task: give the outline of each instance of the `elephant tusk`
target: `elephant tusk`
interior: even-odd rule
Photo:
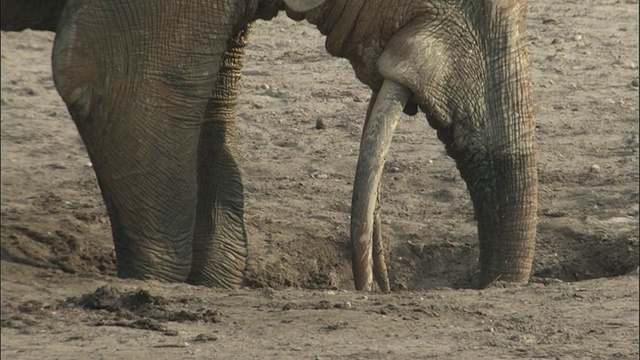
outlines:
[[[378,193],[378,189],[386,155],[389,149],[395,129],[400,119],[403,109],[411,95],[411,90],[386,78],[376,99],[372,98],[375,102],[369,118],[365,122],[357,166],[352,200],[351,221],[352,267],[356,290],[371,290],[373,281],[373,265],[372,242],[374,223],[374,215]]]
[[[373,274],[377,284],[382,292],[386,293],[390,292],[390,287],[387,267],[385,257],[385,253],[384,244],[382,239],[381,226],[380,188],[378,185],[378,193],[376,210],[374,214],[373,241]]]

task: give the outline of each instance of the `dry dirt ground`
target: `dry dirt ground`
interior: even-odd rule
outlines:
[[[531,1],[528,39],[531,45],[539,143],[540,203],[537,252],[531,284],[521,287],[474,290],[478,252],[471,204],[462,180],[423,115],[405,118],[398,128],[383,178],[383,226],[388,245],[393,294],[364,294],[353,291],[347,249],[350,200],[360,133],[370,91],[357,81],[347,61],[327,56],[321,35],[311,26],[281,17],[256,24],[247,54],[238,122],[246,188],[246,218],[251,257],[245,289],[234,291],[219,291],[179,284],[119,280],[114,276],[114,254],[107,218],[85,149],[52,83],[50,67],[51,33],[2,33],[2,287],[1,354],[5,359],[250,359],[603,358],[636,359],[638,355],[638,30],[638,0]],[[315,129],[319,119],[326,128]]]

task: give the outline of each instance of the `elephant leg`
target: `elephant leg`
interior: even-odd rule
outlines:
[[[225,23],[225,14],[220,14],[221,21],[214,23],[209,20],[214,8],[195,3],[186,3],[116,0],[110,1],[86,0],[69,3],[63,12],[55,42],[53,56],[53,71],[56,87],[69,109],[89,153],[109,213],[116,252],[118,276],[124,278],[155,279],[178,282],[185,281],[190,273],[197,197],[197,154],[200,132],[208,99],[214,85],[226,41],[232,32],[232,23]]]
[[[153,116],[155,126],[161,133],[130,126],[128,120],[143,115],[122,112],[117,120],[109,121],[101,112],[91,113],[86,117],[71,107],[71,111],[90,156],[110,219],[117,260],[117,276],[123,278],[154,279],[177,282],[185,281],[190,270],[192,250],[191,245],[197,191],[196,182],[196,148],[198,140],[198,129],[184,129],[171,120],[172,115],[150,114],[143,116]],[[156,149],[174,142],[180,146],[160,152]],[[130,100],[136,102],[141,100],[134,98]]]
[[[215,87],[209,99],[205,114],[205,121],[202,125],[198,150],[198,198],[193,247],[193,260],[191,272],[187,281],[190,283],[215,287],[235,288],[240,286],[243,279],[247,256],[247,240],[243,217],[244,207],[243,185],[237,159],[235,120],[235,110],[238,94],[238,88],[243,62],[244,48],[249,30],[249,25],[239,31],[233,38],[228,41]]]

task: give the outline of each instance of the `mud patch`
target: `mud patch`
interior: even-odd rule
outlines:
[[[63,228],[51,231],[44,230],[42,225],[36,221],[22,225],[2,225],[2,232],[1,257],[5,260],[32,266],[43,269],[58,269],[68,274],[85,273],[95,273],[111,276],[115,276],[115,252],[111,246],[105,246],[92,236],[87,236],[88,231],[83,224],[76,224],[72,221],[68,221],[62,224]]]
[[[432,244],[409,242],[396,247],[395,261],[397,270],[390,271],[392,278],[392,287],[396,290],[446,288],[476,288],[478,277],[478,249],[475,242],[461,243],[454,243],[448,242]]]
[[[579,281],[605,277],[613,277],[628,274],[639,266],[639,246],[637,230],[625,231],[616,234],[612,231],[604,232],[586,233],[582,231],[577,231],[569,227],[564,227],[555,231],[556,240],[552,243],[542,239],[541,247],[546,247],[546,249],[539,251],[534,268],[534,276],[542,278],[553,278],[568,282]]]

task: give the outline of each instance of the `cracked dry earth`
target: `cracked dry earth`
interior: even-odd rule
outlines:
[[[529,359],[638,359],[638,0],[551,1],[542,0],[530,3],[529,36],[538,123],[540,190],[538,241],[532,281],[528,286],[474,289],[478,252],[471,204],[462,180],[423,116],[405,117],[398,127],[383,176],[383,228],[388,245],[393,294],[366,294],[353,291],[347,247],[351,192],[361,128],[370,91],[357,81],[348,63],[325,54],[323,38],[311,26],[281,17],[257,24],[252,35],[243,75],[238,124],[246,193],[246,221],[252,255],[245,288],[233,292],[183,285],[115,279],[114,257],[107,217],[85,149],[51,81],[50,60],[52,33],[2,33],[2,255],[1,351],[3,359],[425,359]]]

